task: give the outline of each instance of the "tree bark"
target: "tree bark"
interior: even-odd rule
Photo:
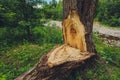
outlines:
[[[85,38],[87,49],[87,51],[91,52],[92,54],[92,52],[96,53],[95,47],[93,42],[92,33],[93,25],[93,21],[95,14],[96,8],[98,1],[99,0],[63,0],[63,10],[64,18],[65,20],[68,16],[70,11],[75,10],[77,11],[80,18],[80,22],[83,23],[85,29],[86,35],[85,33]]]
[[[62,25],[63,32],[64,44],[63,45],[54,47],[51,51],[44,55],[43,56],[40,61],[34,68],[27,72],[15,79],[16,80],[59,80],[59,78],[64,76],[66,74],[70,73],[70,71],[74,69],[79,67],[91,58],[93,58],[93,56],[97,55],[93,41],[92,35],[93,21],[97,4],[97,0],[63,0],[63,7],[64,19]]]

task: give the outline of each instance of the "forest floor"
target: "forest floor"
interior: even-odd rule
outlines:
[[[93,32],[98,33],[100,36],[101,37],[105,39],[105,43],[106,43],[112,46],[112,45],[119,46],[120,46],[120,29],[118,28],[110,27],[103,25],[99,24],[101,23],[95,22],[94,21],[93,28]],[[52,21],[54,20],[48,22],[44,25],[49,26],[53,26],[62,27],[62,22],[60,21]]]

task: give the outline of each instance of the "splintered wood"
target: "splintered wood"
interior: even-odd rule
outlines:
[[[49,53],[48,52],[47,58],[48,56],[48,60],[47,62],[48,66],[52,67],[55,66],[68,62],[73,61],[78,62],[82,62],[82,61],[87,59],[87,58],[91,57],[92,54],[88,53],[87,51],[85,37],[86,31],[85,33],[84,25],[83,25],[81,21],[80,23],[80,18],[77,12],[77,11],[74,10],[70,12],[67,18],[67,19],[64,20],[62,24],[63,33],[64,41],[64,45],[57,47]]]
[[[64,20],[62,24],[63,32],[64,40],[65,44],[67,44],[75,48],[81,49],[79,50],[83,52],[87,51],[85,39],[85,35],[86,33],[84,28],[84,24],[83,26],[82,22],[80,22],[80,18],[77,12],[77,11],[74,10],[70,12],[67,18],[67,19]]]
[[[81,61],[88,59],[86,58],[90,58],[92,54],[90,54],[87,52],[81,52],[80,49],[78,49],[71,47],[70,46],[65,44],[66,45],[59,46],[57,47],[49,53],[48,54],[47,56],[49,57],[47,62],[48,66],[52,67],[55,66],[62,64],[66,62],[74,61],[79,62],[83,62]]]

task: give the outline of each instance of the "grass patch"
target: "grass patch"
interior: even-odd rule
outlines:
[[[0,80],[4,80],[2,79],[8,80],[12,80],[18,76],[31,68],[38,62],[40,58],[43,54],[48,52],[55,44],[49,44],[39,45],[31,44],[27,43],[27,44],[20,45],[15,48],[12,49],[8,51],[7,52],[0,60],[0,73],[1,77],[0,75]]]

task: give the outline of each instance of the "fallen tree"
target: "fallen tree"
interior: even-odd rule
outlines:
[[[63,0],[64,12],[64,19],[62,23],[63,35],[64,43],[63,45],[59,45],[55,47],[49,52],[46,54],[44,54],[39,63],[32,69],[15,79],[16,80],[53,80],[58,79],[66,73],[70,73],[72,69],[78,68],[79,67],[83,65],[85,61],[91,58],[93,58],[93,56],[97,57],[97,53],[95,49],[94,43],[93,42],[92,33],[93,21],[96,8],[97,4],[97,0]]]

